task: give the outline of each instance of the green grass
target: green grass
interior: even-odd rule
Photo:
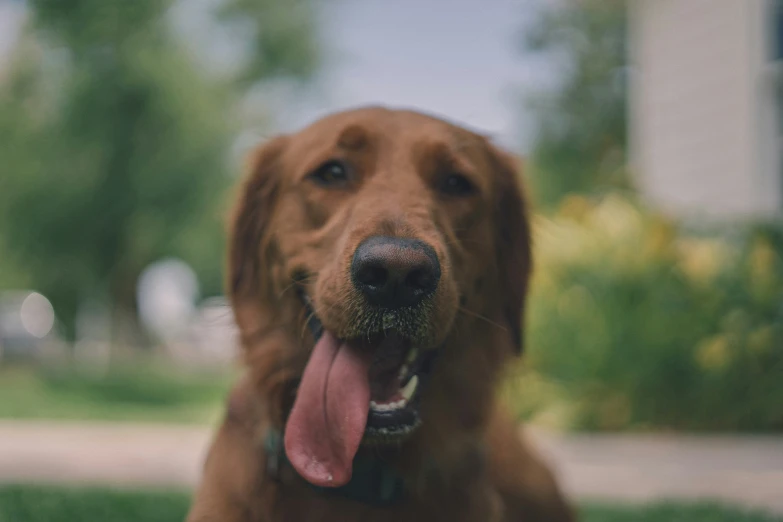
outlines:
[[[184,520],[189,504],[189,497],[186,493],[139,492],[23,486],[0,487],[0,522],[180,522]]]
[[[100,375],[65,369],[44,371],[24,368],[8,368],[0,371],[0,419],[48,419],[205,423],[212,422],[218,416],[230,386],[231,376],[223,374],[205,374],[187,373],[163,366],[150,364],[130,364],[115,367]]]
[[[641,506],[628,505],[620,507],[613,505],[588,505],[582,509],[582,522],[782,522],[783,518],[751,511],[708,503],[660,503]]]
[[[181,492],[142,492],[27,486],[0,486],[0,522],[139,522],[178,522],[184,520],[189,504],[189,494]],[[636,506],[589,505],[583,508],[581,520],[585,522],[782,522],[783,518],[775,517],[712,504],[692,504],[673,503]]]

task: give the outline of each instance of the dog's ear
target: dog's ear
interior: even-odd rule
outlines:
[[[521,354],[523,347],[523,326],[525,306],[531,269],[531,235],[526,202],[520,181],[522,164],[520,160],[489,144],[491,160],[496,173],[496,189],[495,212],[497,273],[499,278],[501,317],[508,329],[517,354]]]
[[[229,242],[227,266],[227,289],[236,313],[241,314],[244,308],[257,306],[266,285],[262,275],[263,252],[266,229],[276,202],[281,172],[281,157],[286,145],[287,139],[280,135],[260,147],[251,155],[248,174],[240,187],[229,229]]]

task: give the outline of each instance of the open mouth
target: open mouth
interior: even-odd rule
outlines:
[[[415,348],[410,347],[410,343],[393,331],[388,331],[360,344],[370,345],[361,348],[375,348],[377,352],[369,370],[370,396],[370,407],[365,431],[364,442],[394,442],[404,438],[412,432],[420,423],[418,406],[420,401],[420,384],[424,378],[422,365],[423,359]]]
[[[392,327],[359,339],[340,339],[323,327],[306,295],[301,296],[308,314],[308,325],[316,342],[301,380],[297,396],[286,427],[285,446],[292,463],[299,473],[311,483],[324,486],[339,486],[350,481],[352,461],[360,445],[394,444],[404,441],[420,424],[419,407],[422,389],[429,374],[435,350],[418,350],[410,341]]]
[[[376,333],[365,339],[343,340],[351,349],[372,354],[368,377],[370,388],[370,403],[363,443],[393,443],[405,438],[420,425],[419,407],[422,387],[428,376],[435,352],[431,350],[423,351],[418,349],[393,329]],[[308,326],[317,344],[324,332],[322,323],[313,311],[312,302],[306,294],[302,293],[302,300],[306,309]]]

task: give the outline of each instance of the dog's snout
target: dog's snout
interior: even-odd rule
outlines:
[[[351,266],[351,277],[354,285],[371,304],[385,308],[397,308],[414,306],[436,290],[441,274],[441,270],[437,255],[433,248],[420,240],[382,236],[373,236],[361,243],[354,254]]]

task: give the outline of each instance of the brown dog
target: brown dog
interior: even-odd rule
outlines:
[[[521,352],[522,318],[530,267],[530,231],[514,162],[483,137],[437,119],[414,112],[369,108],[332,115],[293,135],[278,137],[259,149],[243,188],[232,225],[229,261],[229,290],[244,349],[249,374],[232,393],[227,414],[208,456],[203,480],[188,518],[190,522],[361,521],[569,521],[574,519],[549,470],[519,438],[518,429],[497,404],[496,389],[506,362]]]

